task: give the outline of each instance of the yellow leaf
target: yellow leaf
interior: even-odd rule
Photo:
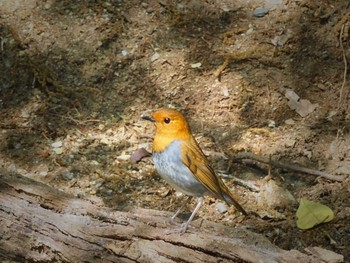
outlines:
[[[297,227],[301,229],[309,229],[315,226],[315,225],[323,223],[328,222],[334,219],[334,214],[332,210],[328,207],[324,205],[317,202],[310,201],[305,199],[301,199],[299,207],[296,213],[297,219]]]

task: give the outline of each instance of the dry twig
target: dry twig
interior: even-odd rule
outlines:
[[[230,60],[228,59],[230,58],[225,58],[225,59],[224,63],[217,68],[214,73],[214,76],[217,78],[219,78],[222,72],[228,65]]]
[[[341,30],[339,36],[339,42],[343,55],[344,69],[343,76],[343,80],[342,85],[340,91],[339,99],[338,103],[337,112],[340,108],[343,96],[344,88],[346,83],[347,67],[347,59],[344,48],[342,40],[343,35],[344,31],[345,24],[343,24],[341,28]]]
[[[239,153],[239,154],[235,156],[235,160],[239,160],[244,163],[249,164],[251,164],[255,162],[255,161],[271,165],[275,167],[282,168],[299,172],[306,173],[311,175],[318,176],[334,181],[344,181],[345,178],[342,176],[334,175],[324,172],[317,170],[312,169],[303,167],[293,164],[291,164],[274,160],[269,160],[268,158],[260,156],[255,155],[251,153]]]
[[[222,177],[223,178],[233,179],[235,184],[241,185],[242,186],[254,192],[259,192],[260,190],[260,189],[257,185],[252,182],[240,179],[240,178],[227,174],[223,172],[218,172],[218,175]]]

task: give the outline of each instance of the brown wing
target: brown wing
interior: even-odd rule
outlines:
[[[182,160],[184,164],[188,167],[196,178],[216,197],[225,201],[229,204],[233,204],[241,213],[246,214],[246,212],[239,204],[234,198],[233,195],[220,178],[218,178],[214,171],[209,164],[205,156],[199,147],[197,143],[193,137],[189,142],[183,142],[181,147],[182,155]]]
[[[194,139],[192,137],[189,143],[185,142],[181,143],[182,159],[183,163],[188,167],[196,178],[209,190],[213,193],[215,197],[223,199],[222,192],[220,188],[219,180],[216,175],[212,168],[210,167],[206,158]]]

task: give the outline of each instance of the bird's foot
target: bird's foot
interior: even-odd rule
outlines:
[[[176,223],[175,221],[173,222],[178,225],[174,227],[174,228],[166,230],[165,234],[168,235],[173,234],[177,234],[181,235],[185,233],[188,227],[188,226],[187,222],[183,223],[179,225],[177,221]]]
[[[178,225],[182,223],[179,223],[176,217],[177,216],[172,216],[169,221],[171,221],[169,222],[173,225]]]

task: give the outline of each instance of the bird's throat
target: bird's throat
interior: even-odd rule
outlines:
[[[174,138],[167,137],[163,136],[155,136],[153,143],[153,152],[161,153],[162,152],[174,141]]]
[[[154,139],[153,144],[153,152],[157,152],[160,153],[164,151],[170,144],[176,140],[186,140],[189,135],[178,133],[177,136],[172,135],[174,134],[169,135],[161,134],[162,133],[157,133]]]

